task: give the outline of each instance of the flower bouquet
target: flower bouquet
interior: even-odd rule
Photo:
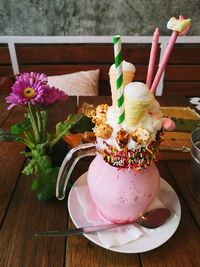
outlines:
[[[60,167],[52,165],[52,155],[54,148],[63,137],[72,132],[83,132],[91,129],[93,125],[91,121],[84,114],[70,114],[65,121],[57,123],[54,134],[49,134],[47,125],[48,117],[48,109],[54,104],[59,101],[68,99],[68,95],[62,91],[54,87],[49,87],[47,75],[32,72],[30,73],[23,73],[16,76],[16,80],[12,88],[12,91],[6,100],[9,105],[7,109],[11,109],[16,106],[25,106],[26,110],[23,121],[12,126],[9,132],[8,132],[0,128],[0,141],[16,141],[24,144],[27,148],[22,152],[27,158],[27,164],[23,170],[24,175],[32,175],[36,176],[32,183],[32,190],[36,193],[39,200],[47,200],[55,196],[55,190],[57,175]]]

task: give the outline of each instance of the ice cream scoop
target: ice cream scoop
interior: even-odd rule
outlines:
[[[127,85],[124,90],[124,96],[125,116],[125,121],[127,126],[130,127],[137,125],[143,118],[154,98],[153,95],[149,89],[146,84],[139,82],[132,82]]]

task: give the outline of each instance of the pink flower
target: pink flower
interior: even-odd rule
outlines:
[[[40,100],[40,103],[47,106],[52,104],[56,102],[57,101],[62,100],[66,100],[68,99],[68,95],[62,91],[54,87],[52,87],[46,86],[42,96]]]
[[[68,98],[68,95],[58,89],[57,89],[53,87],[51,89],[47,83],[47,76],[44,74],[37,73],[33,72],[29,73],[23,73],[19,75],[16,77],[16,81],[13,86],[11,94],[6,98],[6,102],[10,104],[8,108],[9,109],[10,109],[16,105],[26,105],[30,103],[34,105],[38,104],[47,105],[53,104],[55,102],[59,100],[63,100]]]

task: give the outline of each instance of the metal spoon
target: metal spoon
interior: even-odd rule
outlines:
[[[64,230],[48,231],[43,231],[35,233],[36,238],[37,237],[51,237],[68,236],[82,234],[87,234],[100,231],[105,230],[111,229],[135,223],[137,223],[144,227],[153,229],[154,228],[158,227],[165,223],[165,222],[169,217],[171,213],[169,209],[165,208],[158,208],[149,211],[144,214],[137,219],[136,221],[127,223],[115,224],[110,224],[94,226],[89,226],[85,227],[68,229]]]

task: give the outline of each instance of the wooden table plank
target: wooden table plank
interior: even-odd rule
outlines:
[[[25,159],[23,155],[20,155],[20,151],[24,150],[23,149],[23,146],[19,144],[1,142],[0,145],[0,227],[2,224],[5,216],[16,185],[22,169],[24,162]]]
[[[77,98],[74,96],[70,96],[68,101],[61,101],[55,104],[49,109],[48,114],[48,127],[49,131],[54,132],[55,130],[55,126],[57,122],[63,121],[67,119],[68,114],[74,114],[76,111],[77,102]]]
[[[199,266],[200,258],[198,250],[200,237],[199,226],[199,208],[198,204],[189,193],[188,186],[190,172],[189,167],[189,161],[172,161],[158,162],[159,169],[162,177],[175,189],[180,200],[182,208],[182,215],[180,224],[174,235],[164,244],[158,248],[151,251],[139,254],[130,254],[116,253],[102,248],[92,243],[82,236],[71,237],[67,239],[63,238],[34,238],[35,231],[53,229],[64,229],[69,222],[69,227],[72,227],[72,222],[68,218],[66,200],[60,202],[56,200],[41,203],[36,198],[35,194],[31,192],[30,188],[32,177],[26,177],[20,174],[20,168],[23,164],[18,167],[14,160],[21,156],[15,151],[9,162],[0,163],[3,170],[4,176],[8,172],[7,176],[9,181],[6,186],[7,190],[11,190],[10,199],[7,203],[7,207],[4,214],[2,227],[0,233],[0,266],[9,266],[24,267],[28,266],[39,267],[56,266],[79,267],[86,266],[97,267],[106,266],[110,267],[115,266],[119,267],[124,266],[138,267],[185,266],[190,267]],[[56,116],[51,121],[51,130],[53,130],[53,126],[60,117],[65,118],[67,115],[65,110],[71,110],[71,114],[76,112],[76,98],[72,98],[67,104],[63,103],[51,110],[50,118]],[[87,170],[91,160],[85,159],[80,161],[72,174],[71,183],[73,183],[81,174]],[[86,102],[94,104],[107,103],[111,103],[110,97],[80,97],[80,103]],[[159,98],[160,103],[166,105],[188,105],[187,100],[166,98]],[[4,151],[0,160],[7,158],[13,148],[4,143],[0,143],[0,152]],[[16,114],[12,113],[11,117],[6,122],[5,126],[8,127],[14,120]],[[4,180],[0,185],[4,186],[7,181]],[[10,165],[15,170],[12,174]],[[16,181],[13,188],[12,180]],[[4,200],[5,194],[0,202]]]
[[[39,230],[58,229],[65,229],[67,222],[67,214],[66,203],[56,200],[45,202],[39,202],[36,198],[35,193],[31,192],[31,184],[32,178],[31,176],[27,177],[22,175],[19,181],[2,228],[0,232],[0,266],[8,266],[23,267],[30,266],[37,267],[41,266],[45,267],[56,266],[63,266],[64,262],[65,246],[65,238],[38,238],[34,237],[34,233]]]
[[[9,207],[7,210],[5,203],[3,208],[4,212],[3,216],[3,224],[0,233],[0,266],[14,266],[18,267],[35,266],[64,266],[66,241],[65,238],[55,238],[51,239],[45,238],[35,238],[34,233],[39,230],[58,229],[62,229],[66,227],[67,223],[67,210],[66,201],[53,200],[48,202],[39,202],[36,197],[35,193],[31,191],[32,176],[28,176],[20,175],[23,164],[17,158],[24,158],[19,153],[19,144],[13,143],[0,143],[0,150],[4,151],[3,157],[10,159],[2,163],[1,161],[1,169],[3,169],[6,174],[5,179],[9,180],[9,182],[1,182],[2,188],[0,186],[2,200],[7,197],[7,207],[9,203]],[[52,131],[56,122],[65,119],[69,113],[76,113],[76,97],[71,97],[69,101],[60,103],[54,106],[50,112],[50,119],[53,113],[53,116],[50,125]],[[19,121],[20,114],[23,114],[22,110],[17,108],[15,112],[8,119],[4,125],[7,130],[14,122]],[[8,190],[10,190],[10,199],[8,196]],[[17,182],[18,177],[19,177],[19,181]]]
[[[2,225],[6,212],[14,190],[18,180],[20,174],[25,160],[24,156],[20,152],[24,149],[24,145],[18,143],[12,142],[0,142],[0,198],[0,225]],[[9,130],[10,126],[22,120],[24,111],[24,109],[16,108],[13,112],[8,115],[10,115],[2,126],[5,130]]]
[[[173,175],[178,186],[181,191],[182,194],[194,217],[200,229],[200,202],[195,199],[191,193],[189,187],[190,183],[191,167],[190,162],[188,161],[184,161],[180,162],[180,161],[173,162],[169,161],[168,163],[169,167],[170,170]]]
[[[174,97],[170,96],[160,97],[159,96],[157,97],[156,98],[162,107],[163,106],[190,106],[190,104],[187,98],[183,96]]]
[[[10,112],[12,112],[7,110],[8,104],[6,102],[5,97],[7,96],[0,94],[0,127],[2,127],[2,125],[5,120],[10,113]]]
[[[181,193],[174,182],[173,177],[168,168],[166,163],[162,162],[158,163],[160,173],[163,178],[173,187],[177,194],[179,198],[181,205],[181,210],[182,212],[180,224],[177,230],[173,236],[164,244],[158,248],[149,252],[142,253],[142,262],[144,267],[157,266],[155,267],[162,266],[171,267],[184,266],[191,267],[195,266],[199,266],[200,259],[199,248],[200,233],[198,228],[194,221],[189,209],[183,198]],[[183,171],[178,173],[179,177],[182,177],[184,173],[184,169]]]
[[[107,103],[106,97],[104,96],[97,96],[99,97],[93,96],[80,96],[79,99],[79,105],[80,107],[83,103],[94,104],[95,106],[103,103]]]
[[[88,240],[83,236],[76,236],[68,238],[66,265],[66,267],[76,266],[81,267],[89,266],[94,267],[123,267],[121,266],[140,267],[140,259],[138,254],[126,254],[113,252],[109,250],[103,248],[95,244]],[[74,226],[70,219],[69,226],[73,228]]]

